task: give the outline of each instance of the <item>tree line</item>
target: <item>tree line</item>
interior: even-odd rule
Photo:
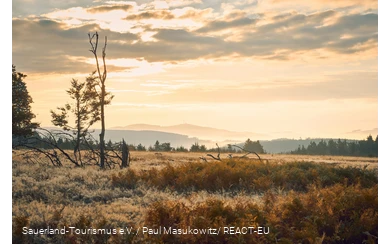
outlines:
[[[291,154],[312,155],[329,155],[352,156],[359,156],[378,157],[378,136],[376,136],[375,141],[371,135],[369,135],[365,140],[351,141],[343,140],[339,139],[335,141],[336,140],[331,139],[327,141],[323,140],[317,143],[313,141],[306,147],[300,145],[297,149],[290,152]]]
[[[78,143],[78,148],[80,151],[94,149],[96,150],[99,149],[99,142],[90,138],[89,139],[81,140],[79,143],[76,138],[71,138],[66,134],[61,133],[56,136],[53,143],[49,143],[51,138],[42,135],[36,132],[33,132],[33,136],[34,140],[30,140],[30,145],[42,149],[54,149],[57,147],[64,150],[73,150]],[[243,151],[237,148],[230,144],[222,148],[214,147],[209,148],[196,142],[188,148],[183,146],[173,147],[170,142],[166,142],[160,143],[159,140],[156,140],[155,144],[148,147],[140,143],[137,145],[131,144],[127,144],[128,149],[131,151],[139,151],[162,152],[210,152],[233,153],[239,153]],[[250,151],[262,154],[266,153],[259,141],[253,141],[249,139],[244,142],[243,150]],[[104,146],[109,149],[118,148],[121,142],[112,142],[110,139]]]

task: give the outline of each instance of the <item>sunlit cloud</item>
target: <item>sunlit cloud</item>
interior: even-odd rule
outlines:
[[[111,12],[109,11],[121,10],[127,12],[133,9],[133,6],[129,4],[124,4],[120,5],[112,5],[100,6],[89,8],[88,7],[87,12],[92,13]]]

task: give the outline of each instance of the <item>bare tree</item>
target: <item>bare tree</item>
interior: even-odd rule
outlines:
[[[97,85],[99,89],[99,99],[100,111],[101,131],[99,135],[100,143],[100,167],[103,169],[105,166],[105,143],[104,139],[105,135],[105,114],[104,109],[106,105],[110,104],[113,97],[109,92],[106,92],[106,86],[105,82],[107,77],[107,72],[105,59],[106,55],[107,39],[106,35],[104,45],[102,51],[103,71],[101,71],[98,57],[97,53],[99,37],[97,31],[92,35],[88,33],[89,41],[91,47],[90,51],[92,52],[95,58],[97,70],[99,81]]]

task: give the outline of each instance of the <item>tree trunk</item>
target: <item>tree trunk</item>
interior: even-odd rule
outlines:
[[[81,166],[83,166],[83,164],[81,158],[80,148],[81,132],[81,123],[80,106],[80,97],[77,97],[76,107],[77,115],[77,131],[76,144],[74,148],[74,154],[76,162],[80,163]]]
[[[106,102],[105,97],[106,97],[105,84],[107,73],[106,65],[105,60],[106,53],[105,52],[107,44],[107,37],[105,37],[105,41],[104,46],[102,51],[103,69],[103,74],[101,73],[98,59],[97,55],[98,39],[98,34],[96,31],[96,33],[92,35],[88,34],[91,47],[91,51],[94,55],[96,63],[97,71],[99,76],[101,92],[100,97],[100,109],[101,115],[100,113],[101,119],[101,132],[99,136],[100,140],[100,168],[104,169],[105,165],[105,144],[104,140],[105,132],[105,120],[104,107]],[[93,43],[94,37],[96,41]]]
[[[81,166],[83,166],[81,158],[80,147],[80,136],[79,132],[78,132],[76,140],[76,144],[74,148],[74,155],[76,162],[80,163]]]
[[[128,147],[126,143],[123,138],[122,145],[122,166],[120,167],[124,168],[129,166],[129,159],[130,153]]]
[[[105,144],[104,140],[105,132],[105,126],[104,107],[105,90],[105,86],[103,82],[101,93],[101,124],[100,143],[100,167],[103,169],[105,166],[105,150],[104,152]]]

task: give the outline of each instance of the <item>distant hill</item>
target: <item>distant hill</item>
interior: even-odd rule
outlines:
[[[208,146],[216,143],[206,140],[201,140],[195,137],[190,137],[186,135],[165,132],[144,130],[143,131],[125,130],[106,130],[105,135],[105,140],[106,142],[110,140],[113,142],[117,142],[122,140],[122,137],[129,144],[137,145],[140,144],[147,147],[154,145],[157,139],[161,143],[167,142],[171,143],[171,146],[176,147],[182,146],[186,148],[190,148],[192,144],[196,142]],[[100,130],[96,130],[92,134],[97,140],[99,137]]]
[[[246,139],[257,140],[262,137],[258,136],[250,136],[250,133],[246,134],[245,135],[244,139],[229,139],[228,141],[226,136],[219,140],[215,140],[199,139],[199,137],[191,136],[178,133],[165,132],[146,129],[153,129],[153,125],[133,125],[125,128],[135,128],[139,129],[143,128],[143,130],[123,130],[118,127],[115,129],[110,129],[106,130],[105,141],[119,142],[123,139],[129,144],[137,145],[141,144],[146,147],[153,146],[157,140],[161,143],[167,142],[171,143],[172,148],[182,146],[189,149],[194,143],[199,143],[200,145],[204,145],[208,148],[215,148],[217,142],[220,147],[225,147],[229,144],[243,146]],[[260,142],[268,153],[287,153],[297,149],[299,145],[307,147],[312,140],[317,143],[322,140],[327,141],[331,139],[336,140],[340,138],[317,138],[297,139],[279,138],[281,139],[267,140],[260,140]],[[191,128],[195,129],[191,132],[196,134],[196,130],[203,130],[204,134],[208,130],[211,132],[216,130],[220,132],[225,131],[206,127],[187,125],[175,127],[176,128],[183,128],[188,132],[187,128]],[[100,130],[95,130],[92,134],[98,141]],[[165,128],[165,127],[156,126],[155,128],[160,129]],[[57,128],[46,128],[50,130],[59,129]],[[355,141],[357,140],[347,140],[347,142]]]
[[[223,140],[219,141],[209,140],[202,140],[195,137],[190,137],[186,135],[180,135],[182,134],[145,130],[141,131],[123,130],[106,130],[106,141],[111,139],[113,142],[122,140],[123,137],[127,143],[137,145],[140,143],[147,147],[154,144],[158,139],[160,143],[166,142],[170,142],[173,147],[183,146],[188,149],[196,142],[203,146],[203,144],[208,148],[216,148],[215,143],[218,143],[220,147],[224,147],[228,144],[234,144],[243,146],[246,139],[244,140]],[[338,140],[338,138],[320,138],[294,139],[280,138],[282,139],[266,140],[260,140],[260,142],[268,153],[283,153],[290,152],[297,149],[299,145],[307,147],[312,140],[317,143],[323,140],[327,141],[331,139]],[[99,131],[98,130],[93,133],[96,139],[98,137]],[[346,140],[349,142],[354,140]]]
[[[112,130],[118,130],[125,131],[123,130],[142,131],[157,131],[162,132],[173,133],[199,138],[205,140],[245,140],[249,138],[256,138],[260,139],[269,138],[269,135],[250,132],[238,132],[208,127],[199,126],[190,124],[182,124],[170,126],[163,126],[144,124],[134,124],[126,126],[109,128]]]

